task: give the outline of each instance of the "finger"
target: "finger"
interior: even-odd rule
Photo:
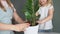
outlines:
[[[29,25],[31,24],[27,23],[25,24]]]
[[[26,29],[21,30],[24,31],[26,31]]]
[[[26,31],[27,26],[26,28],[25,26],[22,30],[22,31]]]

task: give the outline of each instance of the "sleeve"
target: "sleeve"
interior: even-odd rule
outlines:
[[[50,9],[54,9],[53,5],[52,5],[48,8]]]

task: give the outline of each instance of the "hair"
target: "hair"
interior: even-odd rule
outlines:
[[[5,7],[2,5],[1,0],[0,1],[0,8],[1,8],[5,11],[6,11]],[[6,0],[6,1],[11,8],[12,6],[11,5],[11,1],[10,0]]]
[[[47,6],[49,4],[53,5],[53,1],[51,0],[47,0]],[[41,6],[40,2],[39,5],[40,6]]]

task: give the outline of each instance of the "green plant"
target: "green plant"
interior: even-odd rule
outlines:
[[[35,15],[36,11],[37,11],[39,6],[38,5],[38,0],[26,0],[26,1],[23,11],[25,15],[26,20],[30,22],[30,24],[34,26],[36,23],[36,19],[37,17]]]

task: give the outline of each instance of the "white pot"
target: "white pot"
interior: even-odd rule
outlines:
[[[31,26],[27,28],[26,29],[24,32],[24,34],[38,34],[38,29],[39,25],[35,26]]]

